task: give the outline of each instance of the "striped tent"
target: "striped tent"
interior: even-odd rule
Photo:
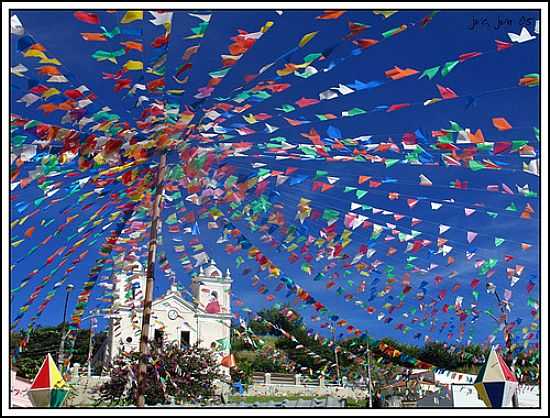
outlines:
[[[33,406],[36,407],[61,407],[68,394],[68,390],[67,385],[49,352],[33,381],[28,394]]]
[[[498,354],[493,346],[487,361],[480,371],[474,383],[474,385],[478,393],[478,397],[489,407],[495,408],[508,407],[512,405],[512,397],[518,386],[518,382],[513,373],[505,362],[501,355]]]

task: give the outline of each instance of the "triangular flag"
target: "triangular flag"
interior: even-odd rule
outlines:
[[[316,36],[318,32],[312,32],[307,34],[302,37],[299,43],[299,47],[303,47],[309,42]]]
[[[443,77],[450,73],[454,68],[455,66],[459,64],[460,61],[458,60],[456,61],[452,61],[445,63],[442,70],[441,69],[441,74]]]
[[[440,226],[439,224],[439,234],[442,234],[450,229],[450,226],[445,225],[441,224]]]
[[[25,32],[24,28],[22,24],[17,15],[12,15],[10,19],[10,33],[19,36],[23,36]]]
[[[450,99],[457,98],[458,96],[452,89],[436,84],[436,86],[438,89],[440,94],[443,99]]]
[[[420,174],[420,185],[427,186],[432,186],[432,182],[425,176],[422,174]]]
[[[495,237],[495,247],[499,247],[504,241],[504,238]]]
[[[120,23],[125,24],[130,23],[137,20],[143,20],[143,11],[139,10],[137,11],[127,11]]]
[[[512,129],[512,127],[505,118],[494,118],[493,117],[492,122],[496,129],[500,130],[498,131],[503,131]]]
[[[496,40],[495,40],[497,47],[497,52],[499,52],[505,49],[511,48],[512,44],[507,42]]]
[[[438,72],[440,68],[440,66],[436,66],[425,70],[424,71],[419,78],[420,79],[426,76],[431,80]]]

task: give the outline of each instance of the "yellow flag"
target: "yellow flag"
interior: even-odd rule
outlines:
[[[248,124],[253,124],[258,122],[255,118],[253,114],[249,114],[251,115],[244,115],[242,116]]]
[[[16,247],[20,245],[24,240],[22,239],[11,243],[12,247]]]
[[[265,33],[273,26],[274,22],[270,21],[267,21],[262,27],[260,31],[263,33]]]
[[[129,71],[134,70],[143,70],[143,62],[140,61],[130,60],[124,64],[124,68]]]
[[[39,50],[30,48],[31,49],[28,49],[22,54],[26,57],[37,57],[43,59],[47,59],[47,57],[44,52]]]
[[[45,64],[62,65],[60,61],[58,59],[54,58],[49,58],[46,56],[44,56],[44,57],[40,59],[39,63]]]
[[[57,95],[61,93],[58,89],[54,88],[49,88],[49,89],[45,91],[42,95],[43,98],[46,99],[52,96]]]
[[[318,32],[312,32],[303,36],[299,43],[299,47],[303,47],[309,42],[316,36]]]
[[[399,11],[385,10],[373,10],[373,13],[376,15],[381,15],[386,19]]]
[[[127,11],[120,23],[125,24],[130,23],[137,20],[143,20],[143,11]]]

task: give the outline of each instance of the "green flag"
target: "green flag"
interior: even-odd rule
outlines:
[[[444,64],[443,68],[441,71],[441,75],[444,77],[452,71],[456,65],[458,65],[460,61],[456,60],[457,61],[450,61]]]
[[[436,66],[425,70],[424,71],[419,78],[420,79],[426,76],[431,80],[438,72],[440,68],[440,66]]]

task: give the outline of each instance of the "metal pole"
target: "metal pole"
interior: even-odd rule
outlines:
[[[150,237],[148,252],[147,277],[143,307],[142,325],[140,343],[140,360],[137,378],[137,407],[144,407],[145,403],[145,389],[146,371],[147,365],[145,359],[145,355],[149,354],[149,331],[151,319],[154,283],[155,257],[156,259],[158,227],[158,223],[160,215],[160,206],[163,189],[166,166],[167,155],[165,150],[161,153],[155,188],[155,196],[153,204]]]
[[[505,307],[502,305],[500,296],[498,294],[495,289],[495,296],[498,302],[499,307],[504,317],[504,337],[507,350],[505,358],[506,363],[510,368],[513,374],[514,370],[513,363],[512,340],[508,327],[508,313]],[[519,403],[517,395],[517,391],[516,390],[512,396],[512,404],[514,408],[519,408]]]
[[[337,381],[338,385],[341,385],[341,378],[339,364],[338,354],[337,350],[335,332],[336,332],[335,327],[333,322],[332,327],[333,342],[334,348],[335,361],[336,367],[337,377]]]
[[[95,310],[94,315],[93,314],[90,318],[89,337],[88,358],[88,377],[91,377],[91,365],[92,357],[93,339],[93,335],[92,331],[93,327],[93,319],[100,315]]]
[[[372,378],[371,373],[370,354],[370,350],[368,340],[367,338],[367,360],[368,380],[369,401],[369,408],[373,408],[372,389]]]
[[[74,286],[70,284],[66,286],[66,295],[64,304],[63,323],[62,321],[61,339],[59,348],[58,359],[58,363],[62,375],[64,372],[64,349],[66,337],[66,316],[68,304],[68,299],[70,293],[74,287]]]

